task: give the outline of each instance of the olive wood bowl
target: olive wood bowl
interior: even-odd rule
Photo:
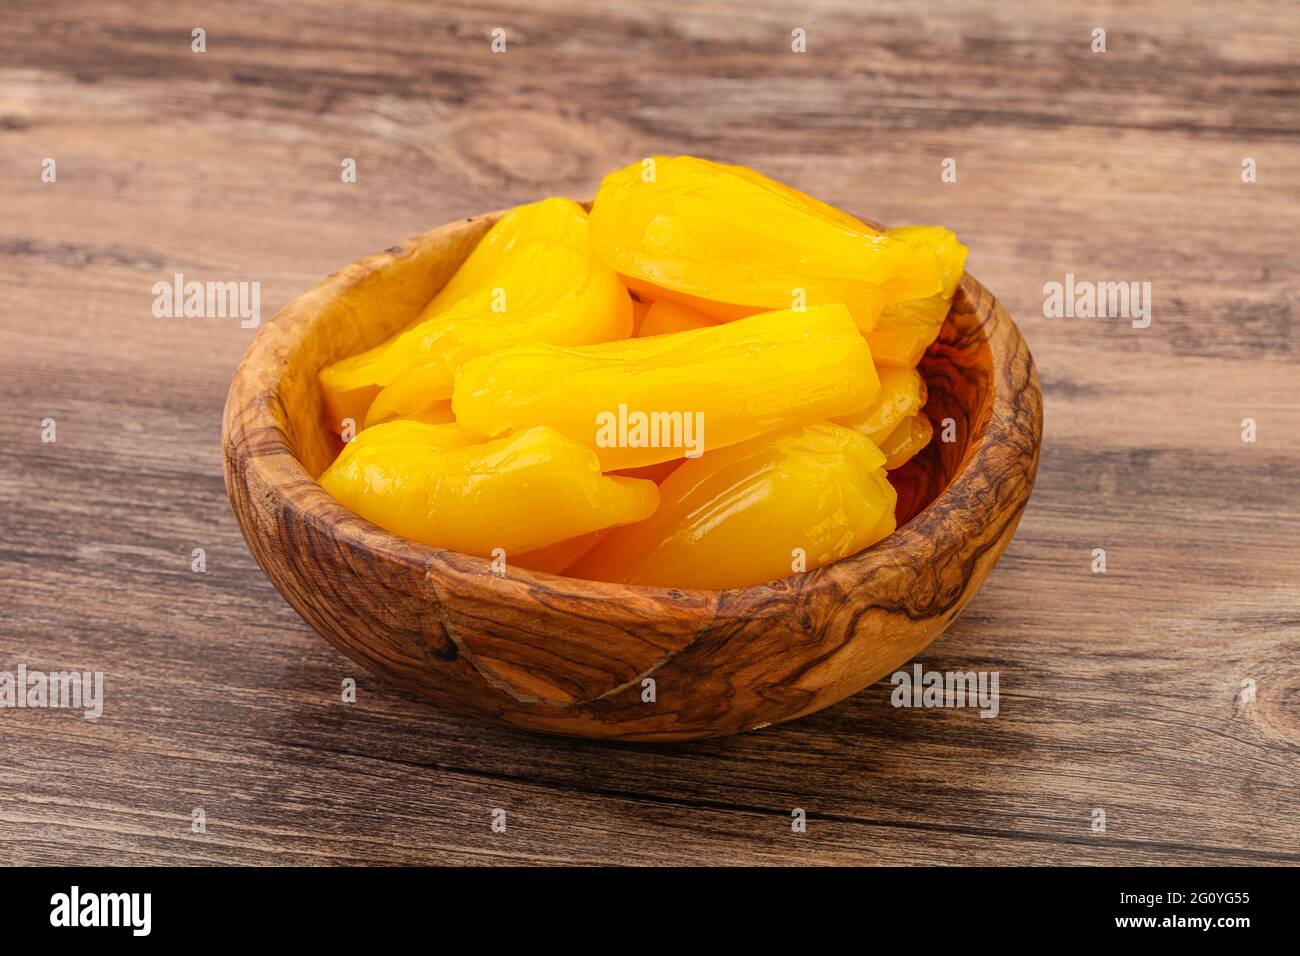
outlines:
[[[501,211],[444,225],[349,266],[288,303],[256,336],[234,375],[225,409],[222,438],[226,487],[249,550],[279,592],[316,631],[354,661],[396,684],[456,711],[528,730],[593,738],[677,740],[730,734],[800,717],[842,700],[897,669],[938,637],[972,598],[1012,538],[1034,482],[1041,436],[1041,392],[1032,357],[1014,322],[982,284],[964,277],[942,332],[919,365],[930,390],[926,412],[936,425],[934,442],[891,478],[899,492],[899,529],[882,542],[827,566],[778,581],[725,590],[670,589],[595,582],[510,567],[498,575],[485,559],[419,544],[383,530],[337,504],[315,481],[342,447],[326,421],[316,373],[324,366],[377,344],[411,322],[461,263]],[[946,419],[951,439],[940,440]]]

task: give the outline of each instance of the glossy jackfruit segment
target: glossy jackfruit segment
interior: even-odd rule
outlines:
[[[631,332],[632,312],[630,296],[614,272],[593,253],[587,212],[568,199],[553,198],[515,208],[498,220],[412,326],[373,349],[331,365],[319,373],[328,411],[336,429],[344,411],[359,422],[373,398],[372,423],[425,411],[450,397],[455,370],[468,358],[522,342],[581,344],[625,338]]]
[[[671,460],[632,468],[622,469],[611,472],[613,474],[654,481],[658,486],[687,459],[681,458]]]
[[[653,482],[602,475],[595,454],[548,428],[534,428],[483,444],[456,425],[430,425],[409,421],[395,421],[368,428],[351,441],[318,482],[344,506],[381,527],[412,540],[483,557],[502,547],[508,556],[541,548],[600,529],[642,520],[654,512],[660,498]]]
[[[333,431],[340,433],[345,432],[346,423],[350,421],[353,426],[353,431],[359,430],[363,427],[367,417],[367,412],[381,389],[378,385],[366,385],[355,387],[346,387],[346,383],[335,386],[326,385],[322,377],[322,396],[326,417]]]
[[[463,428],[453,421],[423,423],[409,419],[409,425],[418,425],[422,427],[395,427],[386,431],[381,439],[395,448],[400,448],[401,441],[412,441],[415,447],[448,450],[483,444],[483,438]],[[367,437],[367,443],[380,441],[380,436],[372,435]]]
[[[666,301],[678,303],[706,316],[714,323],[730,321],[771,310],[762,306],[742,305],[719,302],[673,290],[631,276],[621,275],[620,277],[628,289],[649,303]]]
[[[652,303],[650,300],[644,300],[633,296],[632,302],[633,316],[633,335],[637,335],[642,325]]]
[[[341,503],[384,528],[417,541],[486,557],[502,547],[511,566],[590,578],[669,587],[737,587],[783,578],[857,552],[894,531],[896,494],[887,477],[933,439],[924,382],[914,367],[941,329],[964,270],[966,250],[951,231],[937,226],[907,226],[878,232],[850,215],[749,169],[686,157],[656,158],[606,176],[590,216],[569,200],[548,199],[505,214],[412,325],[377,348],[324,369],[319,376],[332,424],[349,417],[365,427],[319,480]]]
[[[689,306],[669,300],[657,300],[650,304],[645,317],[635,334],[638,338],[709,327],[715,324],[709,317]]]
[[[424,365],[405,374],[391,385],[380,390],[365,414],[364,428],[396,419],[440,419],[444,415],[452,417],[443,420],[454,420],[450,407],[450,397],[445,383],[446,369],[440,365]]]
[[[952,231],[942,226],[928,225],[894,227],[886,230],[886,235],[917,248],[929,248],[938,257],[941,271],[941,288],[939,292],[943,298],[951,300],[963,275],[968,249],[960,242]]]
[[[908,368],[916,366],[920,362],[929,346],[936,340],[941,330],[941,320],[939,324],[911,329],[887,328],[873,330],[865,334],[873,350],[873,356],[881,368],[890,367]]]
[[[884,455],[859,432],[828,422],[817,422],[709,452],[700,459],[685,461],[660,486],[662,502],[655,514],[645,521],[608,532],[599,544],[569,569],[569,574],[592,579],[668,587],[711,588],[739,587],[787,577],[803,566],[808,571],[859,551],[893,532],[896,493],[884,474]]]
[[[795,304],[796,290],[803,290],[807,305],[846,304],[863,331],[872,328],[885,304],[935,295],[942,290],[934,253],[875,231],[852,216],[749,169],[685,156],[640,161],[604,177],[590,215],[596,251],[620,274],[698,298],[731,305],[783,309]]]
[[[925,414],[915,414],[909,416],[899,423],[881,442],[879,446],[881,451],[886,457],[885,469],[892,471],[902,466],[929,444],[932,437],[933,425]]]
[[[508,562],[516,567],[556,574],[562,574],[578,560],[594,548],[605,535],[609,533],[608,529],[602,529],[561,541],[552,545],[516,556]]]
[[[927,389],[924,381],[916,369],[883,367],[879,369],[880,389],[870,406],[861,412],[854,415],[837,418],[835,422],[859,431],[877,445],[881,444],[904,419],[919,412],[927,401]]]
[[[937,226],[908,226],[889,229],[886,234],[919,250],[926,250],[935,256],[941,270],[942,288],[932,295],[890,304],[883,311],[875,327],[866,333],[875,359],[881,366],[910,367],[916,365],[928,347],[937,337],[950,308],[952,299],[963,273],[967,250],[950,230]]]
[[[449,398],[428,404],[426,408],[402,413],[392,408],[376,410],[373,402],[365,416],[363,425],[364,429],[388,421],[399,420],[408,420],[432,424],[451,423],[455,421]]]
[[[458,423],[487,437],[543,424],[596,451],[605,470],[632,468],[699,454],[782,428],[862,411],[873,401],[880,384],[865,341],[844,306],[819,306],[803,312],[770,312],[703,329],[582,347],[524,345],[468,361],[459,371],[452,401]]]

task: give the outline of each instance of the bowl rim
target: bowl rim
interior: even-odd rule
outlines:
[[[701,628],[712,626],[731,615],[752,616],[755,606],[785,606],[828,588],[841,589],[898,564],[892,557],[902,552],[933,551],[940,540],[954,548],[976,528],[987,528],[1001,512],[1017,522],[1034,480],[1041,441],[1041,394],[1031,355],[1021,333],[991,292],[967,273],[959,286],[976,316],[987,301],[987,312],[974,328],[987,340],[990,360],[988,413],[973,420],[962,460],[943,490],[907,523],[870,547],[813,570],[738,588],[710,589],[668,587],[596,581],[529,569],[508,563],[504,573],[494,572],[491,560],[414,541],[374,525],[337,502],[311,477],[297,455],[279,391],[295,352],[317,327],[327,301],[355,289],[401,258],[412,256],[442,230],[479,228],[504,214],[504,209],[457,220],[411,237],[397,245],[353,263],[291,299],[256,334],[233,374],[223,418],[222,442],[228,488],[236,480],[271,492],[263,501],[278,514],[284,509],[341,545],[420,569],[431,576],[453,574],[500,586],[506,582],[568,598],[592,598],[631,623],[644,623],[644,615],[626,610],[651,603],[672,603],[678,613],[696,617]],[[1005,464],[1024,463],[1028,455],[1024,500],[1007,503],[977,480]],[[1015,384],[1010,360],[1022,351],[1028,364],[1027,382],[1038,397],[1028,423],[1024,422],[1015,401],[1026,389]],[[1026,444],[1025,423],[1030,426],[1030,448]]]

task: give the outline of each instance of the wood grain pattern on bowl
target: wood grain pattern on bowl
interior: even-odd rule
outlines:
[[[414,319],[497,218],[499,211],[446,225],[348,267],[287,304],[257,335],[231,381],[223,425],[224,475],[235,514],[254,558],[287,601],[324,637],[357,663],[450,709],[538,732],[632,740],[672,740],[727,734],[801,717],[855,693],[906,662],[942,632],[974,595],[1009,542],[1032,490],[1041,435],[1041,392],[1031,355],[1014,323],[989,292],[967,275],[940,336],[921,362],[937,441],[892,477],[899,491],[899,531],[863,552],[807,574],[751,587],[716,591],[638,587],[574,579],[513,568],[498,576],[484,559],[414,543],[378,528],[337,504],[315,481],[341,447],[326,421],[316,376],[320,367],[379,343]],[[946,418],[955,423],[956,441],[938,441]],[[644,700],[645,680],[654,679],[654,702]]]

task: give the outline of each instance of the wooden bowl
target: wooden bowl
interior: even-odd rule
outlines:
[[[526,729],[564,735],[632,740],[677,740],[735,733],[810,714],[860,690],[909,661],[948,626],[980,587],[1015,532],[1035,477],[1041,433],[1041,392],[1032,358],[1014,323],[989,292],[971,277],[964,278],[943,331],[920,365],[930,391],[926,411],[937,427],[931,447],[891,477],[899,490],[900,529],[868,550],[800,576],[744,588],[712,591],[656,588],[595,582],[512,568],[497,576],[486,560],[409,541],[377,527],[345,509],[315,483],[341,447],[326,422],[316,375],[321,367],[378,343],[411,321],[446,281],[497,217],[497,212],[447,224],[351,265],[287,304],[257,335],[234,375],[223,422],[224,471],[232,506],[250,550],[275,587],[309,624],[354,662],[450,709]],[[939,441],[945,418],[952,420],[956,441]]]

